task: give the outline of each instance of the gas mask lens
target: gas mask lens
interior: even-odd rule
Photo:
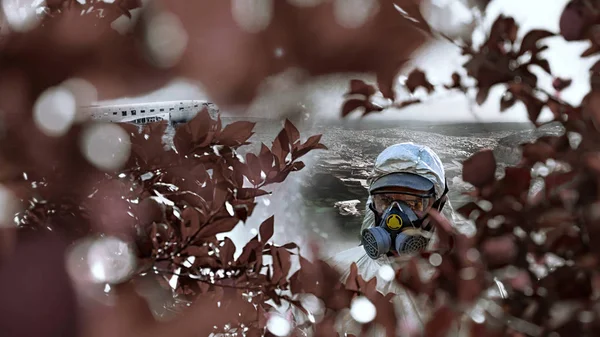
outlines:
[[[373,204],[377,212],[382,213],[391,206],[394,201],[400,201],[409,206],[413,212],[422,215],[431,206],[432,202],[431,196],[422,196],[410,194],[402,193],[382,193],[373,195]]]

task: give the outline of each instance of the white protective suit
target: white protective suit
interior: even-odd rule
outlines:
[[[429,306],[424,299],[414,297],[393,281],[387,281],[378,274],[382,265],[388,265],[397,268],[396,262],[386,256],[374,260],[369,257],[362,246],[358,246],[339,253],[332,257],[327,262],[343,274],[342,282],[349,276],[351,263],[356,262],[359,273],[366,281],[377,276],[377,289],[384,294],[393,293],[397,295],[393,299],[398,319],[397,336],[409,336],[411,331],[422,332],[424,327],[431,314]],[[403,143],[393,145],[384,150],[377,158],[369,182],[370,186],[378,179],[391,173],[401,172],[417,174],[429,179],[435,185],[436,199],[443,195],[446,181],[443,165],[439,157],[428,147],[411,143]],[[360,335],[360,327],[352,318],[347,311],[344,317],[339,317],[338,331],[342,337],[344,333]],[[369,196],[361,230],[375,225],[375,217],[367,205],[372,201]],[[457,217],[448,201],[441,212],[452,222],[458,221],[465,222]],[[370,335],[385,336],[385,331],[381,330]],[[429,244],[429,248],[434,245],[437,237],[435,235]],[[453,336],[458,335],[457,328],[449,334]],[[310,336],[310,331],[305,333]]]

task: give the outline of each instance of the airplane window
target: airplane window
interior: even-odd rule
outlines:
[[[173,108],[168,109],[171,111],[172,111],[175,109]]]
[[[154,112],[156,110],[154,109],[150,109],[150,112]]]
[[[164,108],[161,108],[160,111],[164,111]]]
[[[116,115],[117,115],[117,112],[114,112],[111,114]]]
[[[141,110],[141,113],[145,113],[145,110]]]
[[[132,115],[136,115],[136,110],[132,110],[131,113]]]
[[[122,113],[122,116],[127,116],[127,112],[125,111],[120,112]]]
[[[180,107],[179,110],[184,110],[184,107]]]

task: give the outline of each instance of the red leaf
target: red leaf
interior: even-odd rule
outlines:
[[[548,31],[537,29],[539,30],[532,30],[527,33],[523,38],[520,49],[518,55],[522,55],[528,51],[535,55],[541,49],[537,45],[538,41],[545,38],[556,35]]]
[[[501,46],[503,41],[510,41],[512,44],[515,41],[518,29],[518,27],[515,21],[512,17],[507,17],[501,14],[497,18],[494,22],[491,28],[489,37],[485,44],[490,50],[499,51],[503,51]]]
[[[536,58],[532,58],[529,64],[536,65],[540,67],[549,74],[552,74],[551,71],[550,65],[548,61],[544,59]]]
[[[286,274],[283,270],[282,265],[281,257],[278,252],[278,248],[271,246],[270,248],[270,252],[273,260],[272,265],[273,274],[271,278],[272,284],[276,285],[283,281],[282,279],[284,279]]]
[[[294,249],[298,248],[297,244],[296,244],[292,242],[285,244],[282,246],[280,247],[284,248],[289,249]]]
[[[357,284],[358,269],[355,261],[351,265],[350,272],[345,282],[345,288],[352,291],[358,291],[358,282]]]
[[[514,263],[514,260],[517,254],[517,246],[513,235],[511,234],[498,237],[489,238],[482,242],[481,247],[482,256],[486,259],[486,263],[490,265],[490,267],[495,268],[502,267]]]
[[[252,153],[247,153],[246,156],[247,173],[248,173],[247,177],[253,184],[257,185],[263,180],[261,176],[262,169],[260,161],[256,155]]]
[[[264,190],[256,188],[241,188],[239,189],[238,189],[236,194],[236,198],[240,200],[251,199],[261,196],[270,194],[271,193]]]
[[[261,249],[262,251],[262,246],[258,239],[258,235],[257,235],[247,243],[244,247],[240,256],[238,257],[237,262],[243,264],[250,262],[253,262],[249,259],[251,259],[253,253],[257,254]]]
[[[292,123],[292,122],[287,119],[286,118],[284,125],[284,130],[285,128],[290,143],[293,144],[298,140],[300,139],[300,134],[298,130]]]
[[[500,111],[503,112],[505,111],[511,107],[516,103],[516,97],[510,91],[506,91],[502,96],[501,98],[500,107]]]
[[[461,77],[458,73],[454,72],[452,75],[452,84],[450,85],[445,85],[443,86],[447,89],[458,89],[462,91],[462,92],[466,92],[467,89],[462,85],[461,81]]]
[[[260,165],[265,173],[265,174],[269,175],[267,174],[273,169],[274,159],[273,155],[269,148],[263,143],[261,145],[261,149],[258,157],[260,162]]]
[[[538,162],[545,162],[547,158],[552,158],[555,154],[554,148],[550,144],[543,142],[538,141],[538,142],[530,144],[524,144],[521,146],[523,151],[522,156],[526,159],[532,164]]]
[[[563,184],[573,181],[576,176],[576,172],[572,171],[573,172],[555,172],[551,173],[544,179],[545,183],[544,185],[547,196],[554,192],[555,189],[559,189]]]
[[[476,203],[474,202],[470,202],[458,208],[457,212],[467,218],[469,218],[471,214],[475,211],[482,211],[481,207]]]
[[[215,212],[223,207],[224,207],[226,201],[229,195],[229,191],[227,190],[225,186],[220,185],[216,185],[214,188],[214,193],[213,195],[212,208]]]
[[[350,81],[350,90],[345,94],[348,95],[358,94],[364,96],[369,97],[375,94],[377,91],[375,87],[371,85],[366,84],[364,81],[354,79]]]
[[[189,125],[186,124],[177,128],[173,140],[177,152],[184,155],[190,153],[193,147],[192,140],[192,135],[190,130]]]
[[[405,85],[412,94],[418,87],[422,87],[426,89],[428,93],[433,93],[434,89],[433,85],[428,81],[424,72],[419,69],[415,69],[409,74],[407,79]]]
[[[279,248],[278,250],[277,248],[277,254],[278,256],[282,274],[283,278],[279,280],[279,285],[283,286],[287,281],[287,277],[291,268],[291,253],[287,251],[287,250],[283,248]]]
[[[218,140],[219,143],[226,146],[236,146],[244,144],[254,133],[252,131],[256,123],[252,122],[244,121],[237,121],[226,126],[219,135]]]
[[[394,107],[399,108],[403,108],[407,106],[413,105],[414,104],[419,103],[422,101],[419,99],[412,99],[410,100],[402,101],[394,104]]]
[[[290,169],[290,171],[298,171],[304,168],[305,166],[304,162],[300,161],[293,163]]]
[[[495,180],[496,161],[492,150],[486,149],[487,150],[482,150],[474,154],[463,163],[463,169],[462,176],[464,181],[470,183],[474,186],[480,188],[489,183]]]
[[[198,210],[192,207],[188,207],[183,210],[181,217],[182,216],[183,221],[181,227],[182,239],[186,239],[192,235],[200,228],[201,222],[201,215]]]
[[[505,170],[505,175],[503,179],[503,191],[504,193],[518,198],[527,194],[530,187],[531,178],[531,174],[529,169],[525,167],[507,167]]]
[[[197,238],[209,238],[215,236],[216,234],[228,232],[232,230],[238,223],[239,219],[232,217],[226,217],[207,224],[201,228],[198,234]]]
[[[211,117],[207,108],[203,108],[194,118],[184,125],[187,128],[189,128],[189,131],[192,137],[192,142],[196,144],[196,143],[200,143],[207,137],[208,133],[211,128],[213,121]]]
[[[490,88],[491,87],[479,87],[478,90],[476,97],[476,102],[478,105],[482,105],[487,99],[489,94]]]
[[[278,164],[281,169],[285,166],[285,162],[287,155],[290,151],[290,143],[285,129],[282,129],[274,141],[272,146],[271,151],[275,157]]]
[[[263,222],[260,226],[259,232],[260,236],[260,240],[263,244],[268,242],[270,240],[274,233],[274,215],[263,221]]]
[[[559,77],[556,77],[553,81],[552,83],[553,87],[556,91],[561,91],[563,90],[572,84],[572,79],[563,79]]]
[[[431,320],[425,325],[424,337],[444,337],[448,336],[448,334],[457,316],[455,312],[447,307],[445,306],[440,308],[431,316],[436,318]]]
[[[342,117],[345,117],[355,110],[362,107],[364,108],[368,102],[364,100],[360,99],[350,99],[345,102],[342,108]]]
[[[308,138],[306,142],[303,144],[302,145],[303,148],[313,148],[318,145],[322,137],[321,133],[317,135],[314,135]]]
[[[227,266],[230,261],[231,263],[234,259],[234,255],[236,248],[233,242],[230,238],[226,237],[224,241],[224,245],[223,246],[219,248],[219,255],[221,262],[224,266]]]
[[[398,270],[396,274],[396,281],[407,289],[417,294],[424,293],[428,293],[427,285],[423,283],[423,282],[420,276],[418,268],[414,259],[412,259],[407,262],[405,266]]]

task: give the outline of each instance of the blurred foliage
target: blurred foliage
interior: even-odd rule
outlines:
[[[316,246],[310,260],[292,242],[278,247],[271,242],[276,219],[268,218],[236,259],[232,240],[216,238],[251,216],[257,198],[266,194],[265,185],[282,182],[289,174],[305,167],[298,159],[312,150],[325,148],[317,134],[302,142],[297,128],[288,121],[270,147],[263,144],[259,153],[239,157],[235,150],[248,142],[255,124],[241,121],[222,127],[219,117],[213,120],[206,110],[176,130],[173,148],[165,148],[162,139],[167,126],[163,121],[142,127],[119,125],[130,153],[125,163],[116,169],[98,168],[79,146],[93,123],[76,120],[62,136],[47,135],[36,126],[33,113],[39,96],[73,78],[83,78],[95,88],[99,99],[144,93],[178,76],[200,80],[217,103],[230,104],[250,102],[263,78],[295,65],[314,75],[336,72],[365,71],[377,73],[377,85],[353,79],[341,116],[360,108],[366,114],[419,103],[417,99],[397,101],[393,85],[396,73],[414,51],[434,33],[419,13],[418,0],[379,1],[379,11],[359,28],[344,28],[334,22],[331,2],[299,8],[284,1],[273,1],[271,23],[260,32],[245,32],[232,18],[230,2],[157,1],[142,9],[142,17],[134,20],[133,11],[142,5],[140,1],[49,1],[35,28],[8,32],[0,42],[0,109],[2,116],[0,151],[0,183],[26,206],[17,214],[18,229],[3,227],[0,245],[0,330],[6,336],[198,336],[218,332],[257,336],[274,334],[266,328],[276,305],[286,302],[311,317],[301,299],[309,293],[323,301],[323,315],[291,331],[312,330],[318,336],[336,336],[335,319],[360,295],[376,306],[376,318],[362,326],[363,331],[380,324],[389,336],[397,334],[397,319],[391,296],[376,291],[376,279],[364,280],[355,264],[346,279],[318,257]],[[557,34],[535,29],[518,41],[519,26],[513,18],[499,16],[481,47],[459,44],[469,61],[464,65],[466,76],[474,78],[477,88],[466,88],[458,72],[445,87],[466,93],[475,89],[477,104],[485,102],[492,87],[500,85],[507,89],[500,102],[502,110],[521,103],[536,127],[542,109],[547,107],[567,131],[561,136],[545,136],[522,146],[522,162],[495,177],[496,162],[491,151],[481,151],[463,163],[463,179],[477,189],[469,194],[474,200],[459,210],[478,226],[475,237],[460,236],[440,214],[431,213],[444,249],[415,256],[396,272],[396,282],[411,292],[430,298],[434,314],[422,333],[427,336],[446,336],[455,322],[471,336],[597,336],[600,331],[598,303],[600,247],[599,202],[600,179],[598,65],[591,67],[591,91],[577,108],[537,87],[537,78],[529,68],[535,66],[552,75],[549,63],[539,54],[547,48],[540,42]],[[136,269],[125,279],[111,283],[111,306],[88,300],[62,258],[71,244],[96,235],[117,236],[135,246]],[[596,1],[574,0],[566,7],[560,23],[560,34],[568,41],[588,40],[592,44],[582,57],[598,53],[599,8]],[[168,290],[173,276],[178,276],[173,291],[191,304],[169,321],[156,320],[135,285],[139,278],[150,273]],[[165,51],[172,50],[171,39],[153,40],[158,28],[188,36],[176,63],[165,67]],[[422,87],[430,94],[436,90],[422,70],[415,69],[403,83],[410,93]],[[543,191],[531,196],[532,169],[543,164],[547,169]],[[491,301],[484,293],[498,281],[503,282],[508,297]],[[441,257],[429,279],[421,278],[420,266],[435,254]],[[130,30],[119,34],[110,23],[123,15],[131,19]],[[571,79],[554,78],[553,87],[558,92],[570,86]],[[180,21],[163,28],[165,12],[176,15]],[[380,106],[371,99],[379,92],[392,103]],[[277,47],[286,51],[283,60],[273,55]],[[483,308],[484,318],[473,315],[473,308]],[[292,261],[298,261],[301,269],[292,272]],[[483,10],[489,0],[475,3]],[[77,95],[78,103],[90,103]]]

